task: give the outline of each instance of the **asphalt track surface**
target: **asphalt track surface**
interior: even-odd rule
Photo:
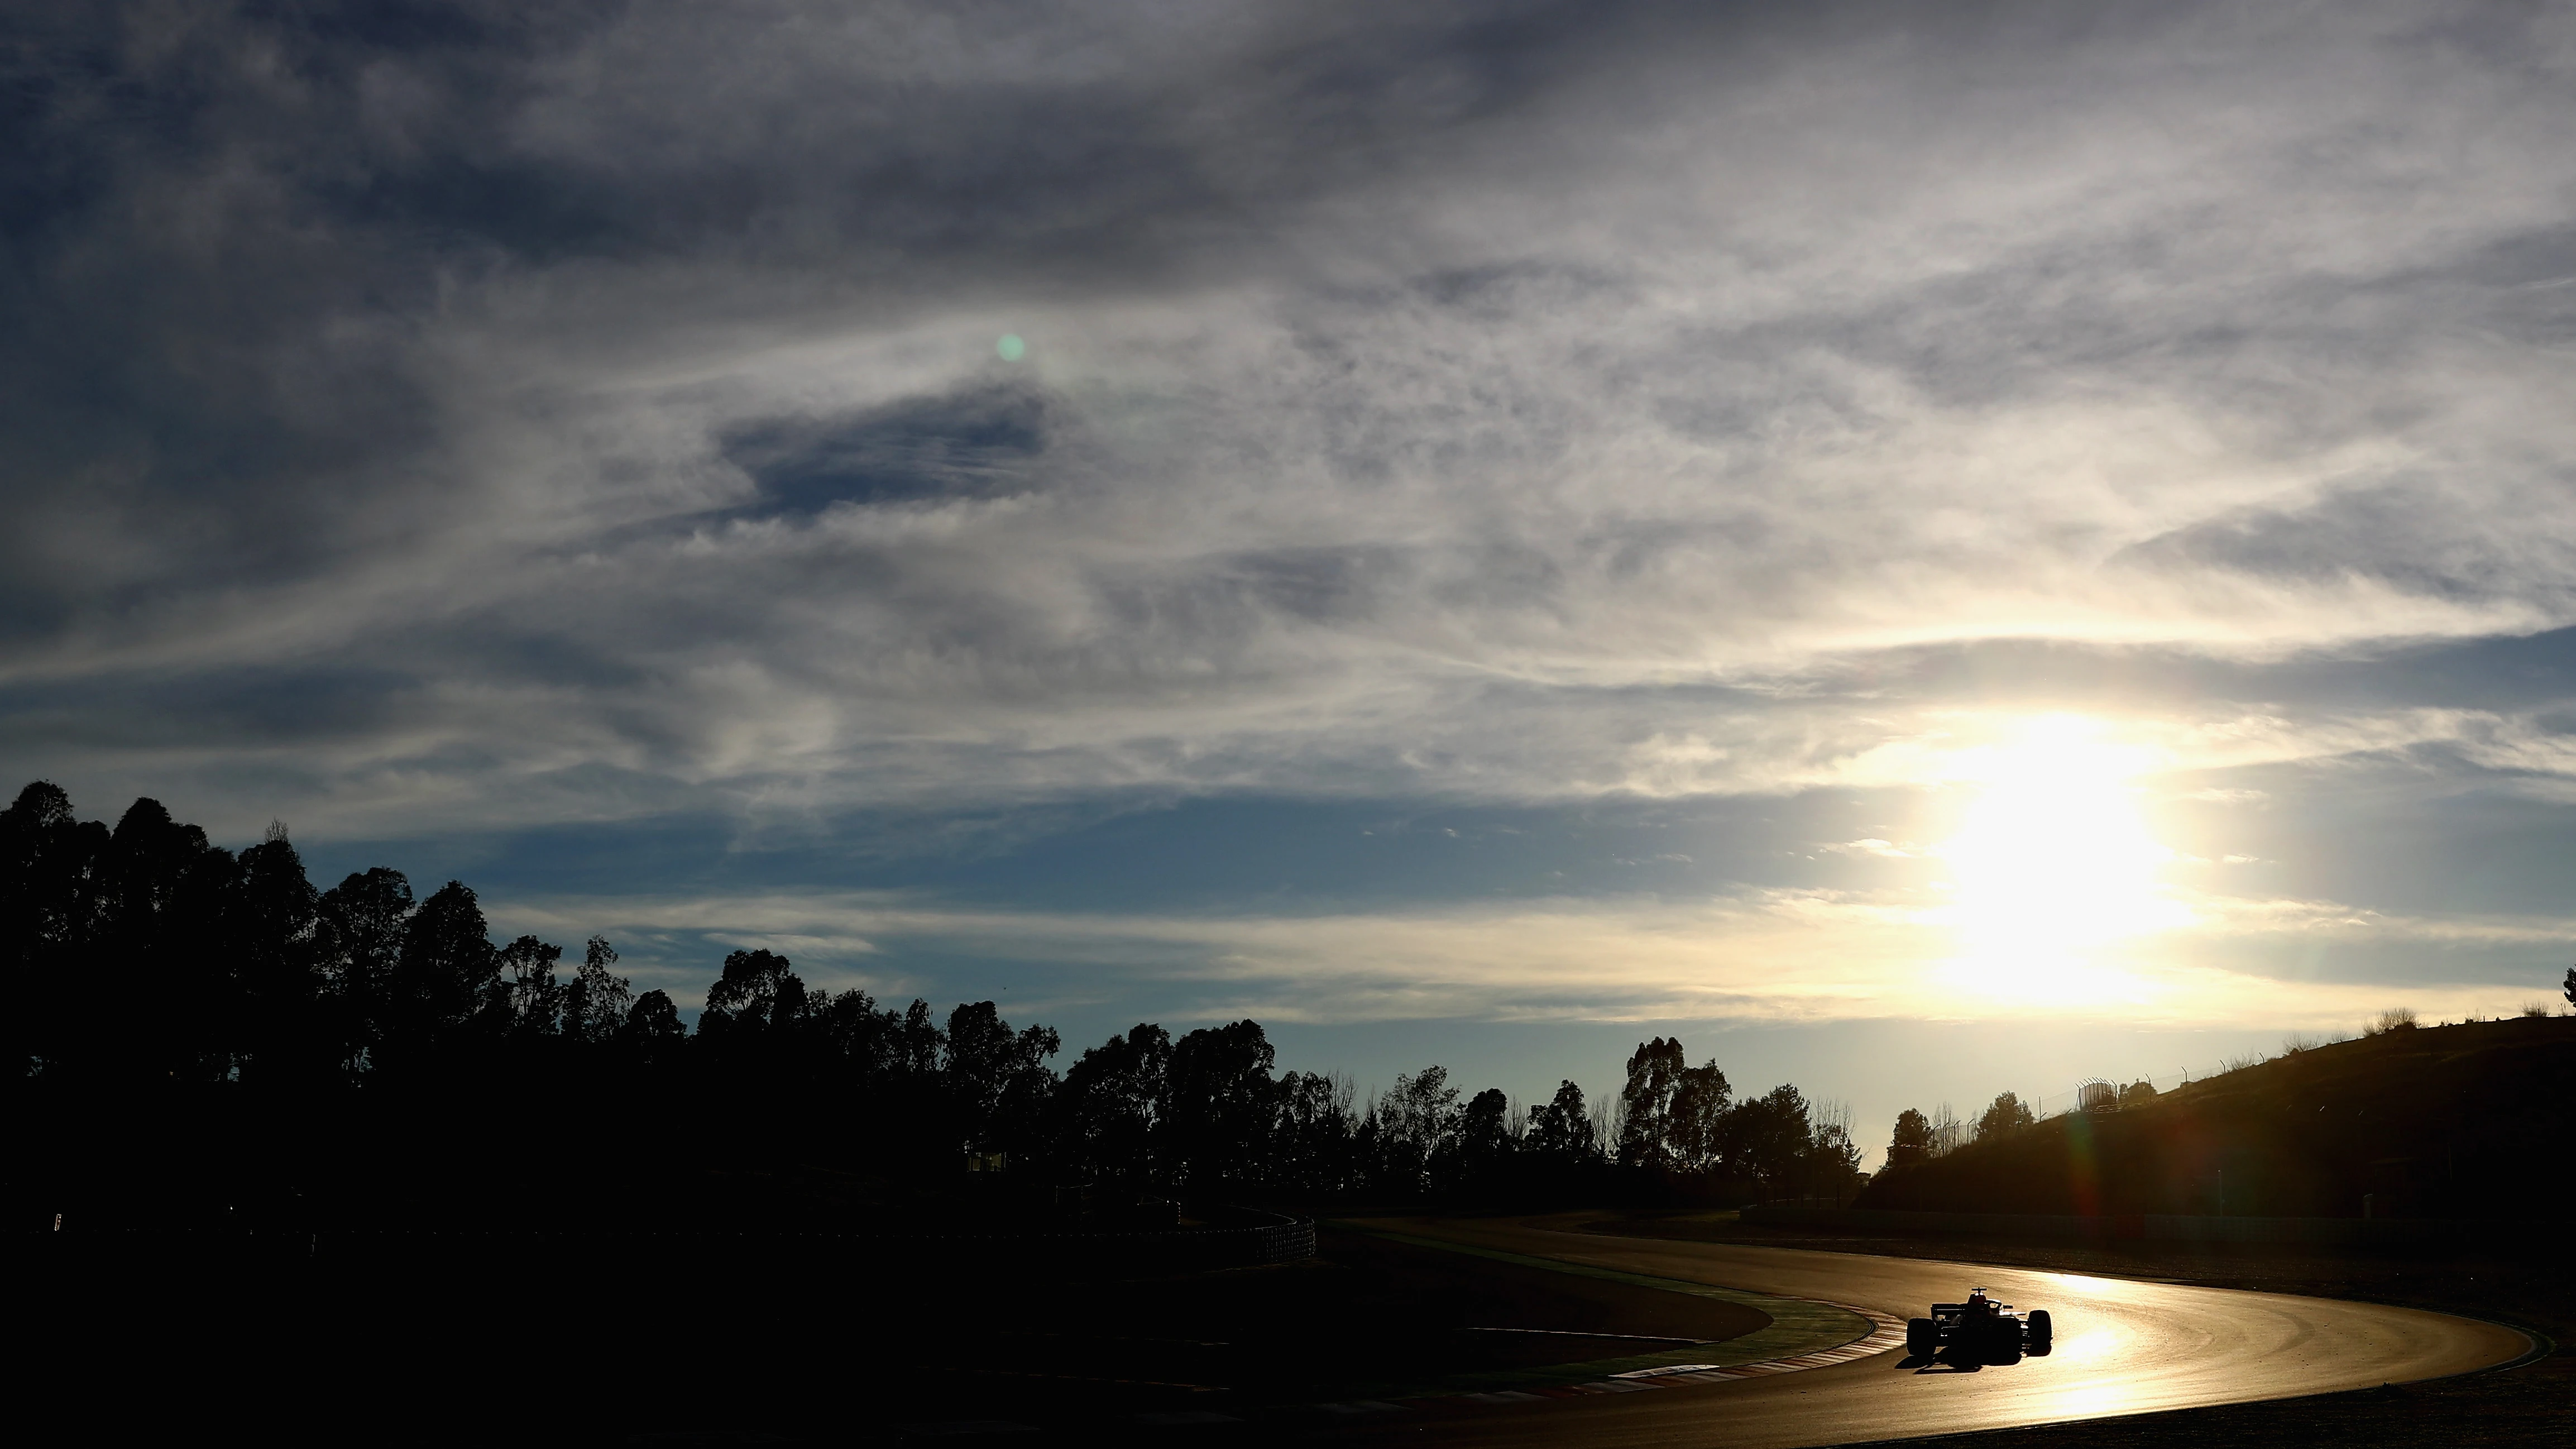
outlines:
[[[2054,1319],[2054,1354],[1972,1371],[1918,1363],[1899,1349],[1839,1366],[1711,1385],[1523,1405],[1507,1410],[1384,1428],[1407,1443],[1613,1449],[1633,1446],[1780,1449],[1992,1429],[2333,1392],[2473,1371],[2517,1359],[2533,1347],[2524,1334],[2485,1322],[2383,1305],[1984,1266],[1740,1245],[1619,1238],[1512,1223],[1404,1219],[1370,1226],[1633,1273],[1871,1307],[1900,1319],[1926,1315],[1933,1301],[1957,1301],[1978,1284],[2021,1309],[2047,1308]]]

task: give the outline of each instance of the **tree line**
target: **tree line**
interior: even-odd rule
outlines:
[[[1746,1198],[1846,1191],[1858,1160],[1847,1112],[1785,1085],[1739,1099],[1714,1061],[1689,1066],[1678,1039],[1640,1043],[1620,1091],[1591,1101],[1573,1080],[1526,1108],[1495,1088],[1468,1094],[1432,1065],[1365,1099],[1339,1075],[1281,1070],[1262,1026],[1250,1019],[1175,1034],[1143,1022],[1065,1063],[1056,1030],[1008,1023],[989,1000],[934,1010],[809,986],[780,954],[751,948],[726,955],[693,1028],[665,991],[633,992],[610,941],[593,935],[576,958],[531,934],[495,943],[473,890],[454,880],[419,898],[402,872],[377,866],[317,890],[283,826],[236,853],[143,798],[111,826],[77,819],[63,790],[37,781],[0,815],[0,923],[21,1009],[11,1017],[23,1078],[60,1112],[177,1094],[261,1102],[396,1104],[413,1113],[468,1118],[502,1102],[587,1113],[686,1120],[708,1156],[773,1150],[923,1175],[1004,1166],[1015,1176],[1173,1192],[1388,1198],[1675,1194]],[[560,1151],[633,1134],[560,1132]]]
[[[1901,1112],[1896,1120],[1884,1164],[1887,1169],[1910,1166],[1939,1159],[1973,1142],[1992,1142],[2037,1124],[2034,1108],[2012,1091],[2000,1092],[1972,1124],[1959,1119],[1948,1102],[1942,1102],[1930,1116],[1912,1107]],[[2085,1114],[2135,1109],[2153,1101],[2158,1094],[2151,1082],[2142,1080],[2123,1086],[2097,1081],[2084,1084],[2078,1091],[2076,1110]]]

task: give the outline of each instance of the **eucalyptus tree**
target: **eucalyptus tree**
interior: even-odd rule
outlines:
[[[1547,1104],[1532,1108],[1522,1142],[1530,1157],[1561,1175],[1597,1165],[1602,1155],[1581,1088],[1570,1080],[1563,1080]]]
[[[1392,1089],[1378,1099],[1373,1112],[1377,1127],[1375,1170],[1381,1187],[1411,1196],[1427,1189],[1430,1164],[1447,1146],[1458,1125],[1457,1089],[1448,1085],[1447,1069],[1435,1064],[1414,1075],[1399,1074]]]
[[[327,1016],[341,1070],[351,1079],[362,1075],[371,1065],[394,1007],[394,979],[415,901],[405,874],[383,866],[349,875],[319,899],[318,948],[326,984]]]
[[[1311,1192],[1336,1193],[1355,1185],[1358,1118],[1352,1107],[1356,1089],[1348,1077],[1335,1073],[1306,1073],[1291,1071],[1281,1076],[1275,1141],[1270,1160],[1270,1179],[1279,1185]]]
[[[1621,1098],[1624,1116],[1616,1148],[1618,1160],[1623,1166],[1665,1171],[1677,1165],[1672,1140],[1672,1103],[1687,1061],[1680,1040],[1657,1037],[1639,1045],[1627,1062],[1625,1083]]]
[[[949,1016],[942,1072],[953,1138],[968,1153],[1026,1152],[1037,1145],[1041,1119],[1056,1083],[1045,1062],[1060,1050],[1060,1039],[1053,1027],[1035,1026],[1016,1032],[999,1015],[994,1001],[960,1004]]]
[[[1155,1023],[1141,1023],[1085,1052],[1064,1074],[1058,1098],[1059,1142],[1065,1166],[1082,1176],[1142,1183],[1154,1175],[1155,1151],[1167,1102],[1171,1047],[1169,1033]]]
[[[1195,1186],[1254,1179],[1277,1122],[1280,1090],[1273,1076],[1275,1051],[1258,1022],[1243,1020],[1187,1033],[1173,1044],[1168,1080],[1168,1102],[1163,1130],[1170,1140],[1166,1156],[1180,1181]]]
[[[320,901],[283,826],[273,822],[262,843],[245,850],[238,859],[220,936],[230,960],[232,998],[238,1013],[234,1045],[242,1079],[263,1084],[317,1086],[337,1076],[338,1055],[330,1008]]]
[[[497,957],[501,967],[493,988],[511,1036],[524,1040],[556,1037],[561,1031],[565,989],[554,973],[563,949],[531,935],[522,935],[498,949]]]
[[[455,1066],[478,1054],[478,1046],[503,1034],[507,998],[499,989],[502,966],[474,891],[453,879],[418,905],[406,922],[380,1021],[381,1066],[405,1075]]]
[[[605,937],[594,935],[586,941],[584,961],[564,989],[561,1012],[561,1031],[566,1040],[584,1047],[600,1047],[613,1039],[632,1006],[633,997],[628,980],[609,971],[620,957]]]

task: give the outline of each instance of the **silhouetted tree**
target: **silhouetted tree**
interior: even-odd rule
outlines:
[[[809,993],[788,959],[766,950],[736,950],[727,954],[718,981],[710,987],[700,1018],[698,1036],[717,1055],[749,1056],[806,1015]]]
[[[1723,1161],[1725,1121],[1731,1110],[1731,1085],[1712,1059],[1699,1067],[1686,1069],[1679,1074],[1670,1112],[1670,1145],[1676,1165],[1683,1171],[1698,1173],[1716,1169]]]
[[[1080,1174],[1141,1183],[1153,1173],[1159,1126],[1167,1103],[1171,1045],[1168,1033],[1153,1023],[1143,1023],[1084,1053],[1065,1074],[1059,1093],[1060,1141],[1067,1164]]]
[[[1847,1104],[1831,1099],[1815,1102],[1809,1113],[1810,1126],[1808,1147],[1802,1158],[1806,1191],[1811,1194],[1829,1194],[1839,1204],[1858,1168],[1860,1153],[1852,1134],[1851,1112]]]
[[[1449,1086],[1446,1069],[1435,1065],[1411,1076],[1399,1074],[1392,1090],[1378,1100],[1372,1113],[1377,1127],[1373,1168],[1380,1188],[1409,1195],[1422,1193],[1427,1187],[1429,1166],[1456,1128],[1458,1090]]]
[[[12,1008],[7,1014],[14,1052],[25,1075],[67,1078],[94,1067],[100,1014],[86,998],[85,978],[96,967],[89,957],[104,927],[100,885],[111,840],[105,825],[75,820],[67,793],[49,782],[33,781],[0,816],[0,930],[5,930]]]
[[[1339,1192],[1353,1186],[1358,1122],[1352,1108],[1354,1088],[1346,1078],[1318,1073],[1289,1072],[1280,1080],[1280,1105],[1274,1151],[1274,1182],[1319,1194]]]
[[[221,935],[229,947],[239,1022],[234,1039],[244,1081],[298,1087],[314,1087],[337,1077],[336,1030],[328,1010],[319,899],[282,825],[272,825],[264,842],[241,853]]]
[[[941,1031],[931,1016],[931,1010],[925,1000],[915,998],[890,1036],[890,1066],[895,1073],[908,1080],[925,1083],[934,1078],[939,1070],[944,1043]]]
[[[1460,1111],[1456,1128],[1443,1159],[1435,1163],[1435,1175],[1447,1189],[1469,1191],[1489,1190],[1500,1183],[1519,1146],[1509,1131],[1509,1100],[1500,1089],[1486,1089],[1470,1099]]]
[[[406,923],[379,1024],[379,1067],[407,1075],[460,1065],[478,1054],[475,1047],[501,1035],[506,1024],[507,994],[499,990],[501,965],[473,891],[452,880],[417,906]]]
[[[1622,1099],[1625,1115],[1616,1149],[1621,1165],[1662,1171],[1677,1166],[1672,1143],[1672,1104],[1686,1062],[1681,1042],[1658,1037],[1639,1045],[1628,1061]]]
[[[2571,966],[2566,975],[2563,985],[2563,993],[2571,1006],[2576,1006],[2576,966]]]
[[[1535,1160],[1563,1175],[1598,1162],[1600,1153],[1582,1091],[1573,1081],[1564,1079],[1548,1104],[1532,1109],[1522,1145]]]
[[[1043,1025],[1014,1033],[992,1001],[958,1005],[947,1023],[944,1071],[951,1108],[953,1133],[961,1147],[968,1152],[1025,1151],[1034,1144],[1042,1115],[1056,1081],[1044,1064],[1060,1047],[1058,1033]]]
[[[1608,1156],[1615,1157],[1615,1146],[1622,1136],[1625,1110],[1623,1099],[1616,1094],[1601,1094],[1591,1099],[1590,1116],[1594,1139]]]
[[[672,1000],[663,990],[647,990],[636,998],[619,1030],[617,1043],[636,1061],[647,1066],[665,1064],[674,1059],[688,1032]]]
[[[103,930],[92,949],[89,974],[94,981],[117,983],[128,1009],[114,1014],[98,1013],[77,1032],[91,1039],[90,1055],[109,1077],[137,1081],[209,1081],[226,1079],[237,1066],[230,1048],[240,1022],[226,961],[205,946],[221,939],[220,916],[236,867],[231,854],[210,845],[201,829],[175,822],[159,801],[139,797],[118,821],[102,863]]]
[[[1933,1139],[1931,1122],[1918,1110],[1909,1108],[1902,1111],[1896,1120],[1887,1156],[1887,1167],[1891,1169],[1920,1163],[1930,1159]]]
[[[890,1009],[880,1009],[866,991],[854,989],[836,993],[813,993],[809,1015],[824,1076],[845,1091],[862,1092],[886,1102],[896,1093],[915,1087],[898,1063],[903,1015]]]
[[[521,1039],[541,1039],[559,1034],[564,1003],[564,989],[553,972],[563,950],[532,935],[523,935],[504,946],[497,952],[501,970],[495,985],[502,997],[510,1034]]]
[[[1977,1141],[1996,1139],[2034,1124],[2035,1119],[2031,1109],[2020,1101],[2015,1093],[2008,1091],[1999,1094],[1980,1117],[1976,1126]]]
[[[1761,1183],[1767,1196],[1778,1196],[1797,1176],[1812,1142],[1807,1103],[1795,1085],[1785,1084],[1760,1097],[1747,1099],[1728,1114],[1726,1121],[1727,1163],[1735,1173]]]
[[[394,1006],[393,983],[414,903],[411,889],[403,873],[382,866],[351,874],[320,899],[320,950],[338,1059],[343,1072],[353,1077],[366,1069]]]
[[[613,974],[607,969],[618,961],[618,954],[606,939],[596,934],[587,940],[583,964],[565,989],[561,1016],[563,1036],[576,1044],[595,1047],[612,1041],[633,1005],[628,979]]]
[[[1276,1070],[1275,1048],[1250,1019],[1171,1036],[1149,1022],[1082,1055],[1060,1082],[1047,1065],[1060,1043],[1050,1027],[1011,1028],[992,1001],[961,1004],[940,1023],[922,999],[897,1012],[862,992],[809,989],[782,955],[750,948],[726,955],[693,1037],[667,991],[633,992],[608,941],[595,935],[567,979],[558,947],[529,935],[495,946],[473,890],[454,880],[419,902],[401,872],[377,866],[317,895],[282,825],[235,856],[145,798],[108,826],[78,821],[64,792],[40,780],[0,813],[0,949],[21,1007],[9,1019],[23,1074],[59,1123],[80,1121],[65,1104],[169,1098],[264,1152],[277,1143],[257,1134],[298,1114],[254,1115],[297,1096],[336,1102],[320,1138],[382,1145],[411,1183],[454,1182],[457,1195],[512,1192],[508,1170],[541,1182],[562,1162],[650,1157],[640,1130],[583,1117],[577,1130],[516,1130],[506,1104],[614,1099],[688,1136],[692,1166],[739,1162],[722,1191],[770,1192],[770,1163],[891,1171],[996,1150],[1073,1175],[1210,1193],[1244,1187],[1303,1193],[1592,1192],[1612,1182],[1611,1153],[1636,1167],[1690,1173],[1739,1162],[1777,1185],[1792,1163],[1827,1175],[1850,1168],[1849,1142],[1789,1087],[1740,1105],[1714,1061],[1691,1069],[1677,1040],[1640,1043],[1623,1092],[1589,1101],[1572,1080],[1524,1115],[1497,1089],[1466,1099],[1439,1066],[1401,1077],[1361,1115],[1346,1078]],[[218,1133],[208,1139],[231,1165],[261,1161]]]
[[[1186,1033],[1172,1047],[1166,1129],[1172,1139],[1168,1157],[1182,1183],[1194,1186],[1252,1179],[1277,1118],[1278,1092],[1272,1073],[1276,1055],[1259,1023],[1245,1020]]]

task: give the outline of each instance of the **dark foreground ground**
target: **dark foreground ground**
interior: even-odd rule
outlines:
[[[2327,1445],[2340,1449],[2434,1449],[2438,1446],[2563,1446],[2576,1444],[2576,1230],[2556,1240],[2490,1242],[2441,1251],[2334,1251],[2288,1245],[2136,1243],[2106,1246],[1757,1227],[1743,1224],[1730,1212],[1562,1214],[1553,1225],[1607,1233],[1984,1263],[2396,1304],[2505,1322],[2549,1339],[2550,1353],[2518,1368],[2352,1393],[1910,1441],[1950,1449],[2175,1449]]]
[[[969,1261],[836,1263],[815,1240],[745,1237],[674,1257],[645,1244],[489,1239],[370,1255],[263,1251],[212,1262],[202,1243],[123,1253],[40,1251],[18,1273],[20,1322],[41,1325],[23,1361],[22,1425],[41,1425],[41,1443],[260,1439],[367,1444],[863,1443],[921,1438],[988,1420],[1042,1425],[1051,1438],[1130,1440],[1218,1414],[1245,1419],[1231,1437],[1300,1437],[1331,1422],[1301,1406],[1438,1388],[1443,1378],[1604,1359],[1735,1337],[1766,1325],[1763,1315],[1731,1304],[1326,1231],[1309,1262],[1164,1277],[1034,1280]]]
[[[984,1322],[974,1331],[983,1351],[960,1356],[952,1345],[886,1344],[887,1362],[900,1364],[925,1412],[966,1399],[1040,1419],[1060,1419],[1075,1411],[1236,1410],[1428,1391],[1452,1376],[1545,1367],[1729,1339],[1765,1326],[1763,1314],[1722,1302],[1418,1248],[1328,1228],[1320,1234],[1320,1256],[1306,1262],[1175,1277],[1067,1285],[1056,1312],[1017,1321]]]
[[[993,1420],[1038,1426],[1039,1434],[956,1438],[961,1443],[1290,1444],[1336,1437],[1333,1416],[1299,1406],[1435,1389],[1445,1375],[1529,1368],[1730,1337],[1761,1327],[1760,1315],[1722,1303],[1326,1231],[1320,1258],[1304,1263],[1157,1278],[1034,1280],[972,1261],[839,1260],[817,1239],[751,1237],[678,1243],[497,1236],[377,1252],[214,1251],[207,1241],[24,1249],[12,1272],[12,1318],[21,1331],[11,1423],[21,1443],[697,1444],[930,1442]],[[1945,1439],[1970,1449],[2334,1444],[2339,1449],[2576,1443],[2576,1311],[2567,1253],[2325,1254],[2268,1248],[2027,1246],[1989,1239],[1902,1239],[1749,1228],[1723,1213],[1588,1214],[1554,1220],[1590,1230],[2017,1265],[2409,1304],[2510,1322],[2555,1338],[2554,1354],[2512,1371],[2357,1393]]]

